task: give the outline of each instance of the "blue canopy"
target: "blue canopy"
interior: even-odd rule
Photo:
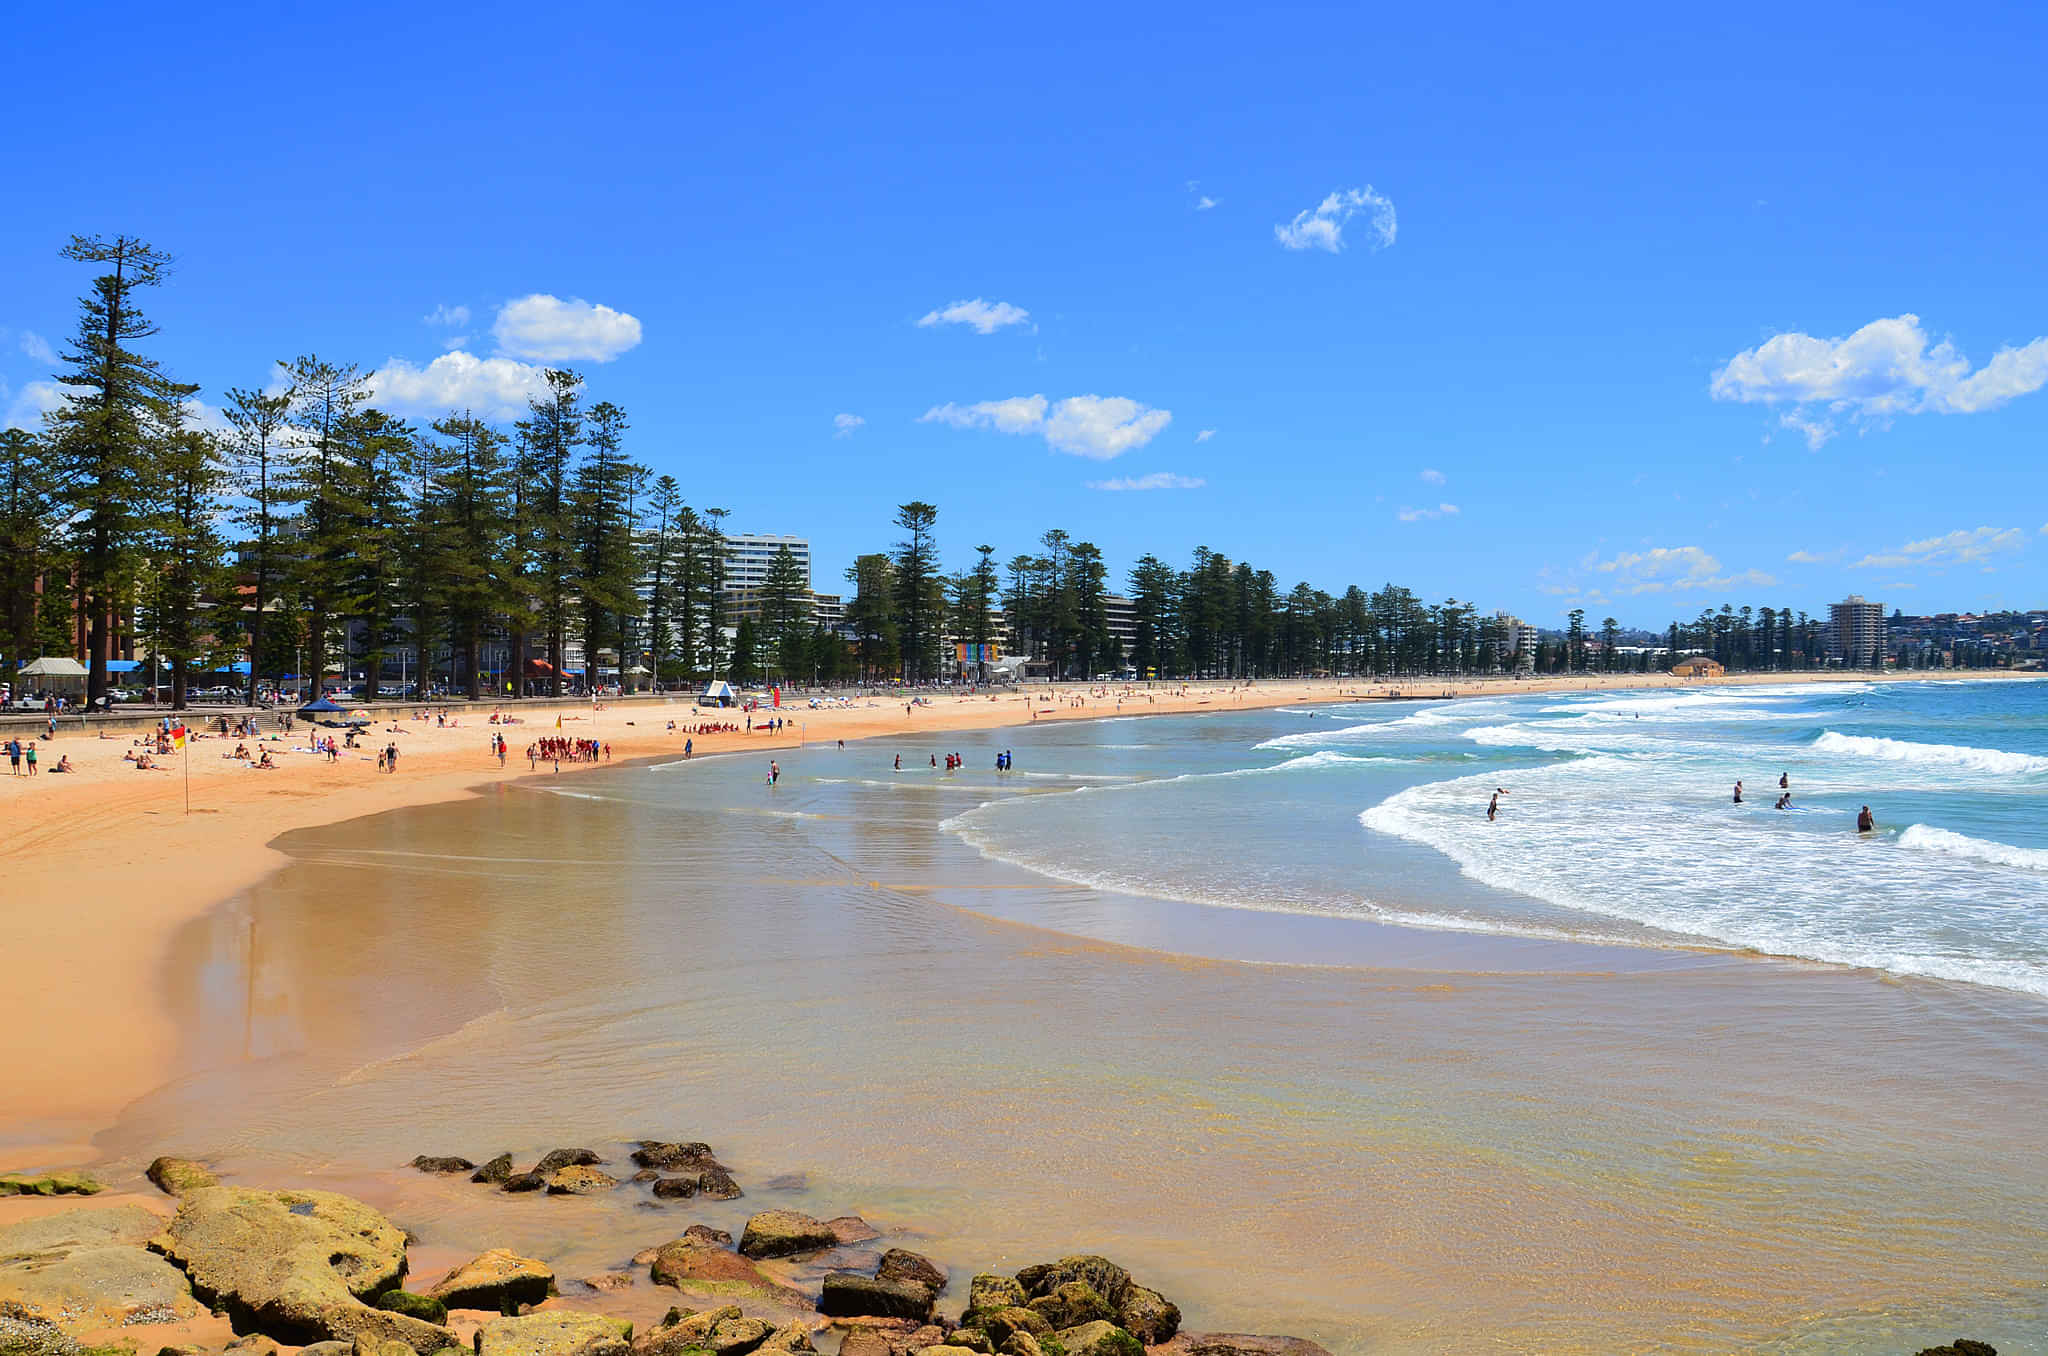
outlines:
[[[342,712],[344,708],[323,697],[298,708],[301,713],[312,713],[321,714]]]
[[[126,673],[138,670],[141,666],[140,661],[126,660],[109,660],[106,665],[107,671],[113,673]]]

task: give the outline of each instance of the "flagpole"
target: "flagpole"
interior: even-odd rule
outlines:
[[[185,815],[189,817],[191,807],[190,802],[189,763],[191,739],[188,733],[181,752],[182,756],[185,808]]]

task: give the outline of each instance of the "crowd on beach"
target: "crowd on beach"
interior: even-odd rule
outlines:
[[[611,760],[611,747],[608,742],[595,739],[558,737],[550,736],[541,738],[530,744],[527,751],[531,768],[537,768],[538,761],[551,761],[558,769],[561,762],[580,763],[592,763]]]

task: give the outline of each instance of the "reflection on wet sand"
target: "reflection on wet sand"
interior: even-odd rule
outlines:
[[[291,835],[292,867],[182,936],[172,963],[187,1043],[181,1080],[135,1106],[105,1141],[118,1156],[207,1151],[247,1176],[342,1185],[391,1210],[425,1241],[482,1237],[595,1272],[699,1219],[728,1226],[764,1202],[863,1216],[926,1236],[919,1249],[960,1268],[1023,1262],[1085,1246],[1124,1259],[1182,1302],[1193,1326],[1311,1334],[1340,1351],[1435,1350],[1466,1343],[1553,1350],[1700,1349],[1882,1336],[1902,1305],[1951,1322],[2042,1313],[2037,1261],[2048,1252],[2048,1185],[2038,1159],[2048,1028],[2041,1006],[1975,990],[1719,957],[1409,934],[1338,920],[1246,915],[1286,964],[1244,964],[1114,944],[1190,938],[1186,951],[1233,954],[1207,910],[1077,890],[983,861],[935,828],[972,797],[884,792],[820,778],[821,755],[792,756],[771,816],[725,813],[758,802],[750,765],[581,778],[576,796],[524,792]],[[539,1202],[397,1170],[416,1153],[488,1154],[644,1136],[711,1140],[749,1188],[748,1200],[652,1214],[620,1198]],[[756,1184],[791,1171],[808,1175],[801,1190],[761,1191]]]

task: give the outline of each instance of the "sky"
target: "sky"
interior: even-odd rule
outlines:
[[[57,252],[71,233],[136,234],[179,258],[149,302],[156,352],[214,416],[226,388],[271,382],[276,361],[308,353],[372,370],[379,404],[424,422],[455,405],[506,418],[551,364],[630,412],[629,451],[739,530],[808,535],[826,592],[857,553],[891,544],[896,504],[931,501],[948,566],[963,569],[984,542],[1007,561],[1055,526],[1100,546],[1118,580],[1144,551],[1183,565],[1198,545],[1331,591],[1392,582],[1555,626],[1572,607],[1652,628],[1725,602],[1821,611],[1851,590],[1909,612],[2048,606],[2048,80],[2048,7],[1662,7],[847,7],[807,14],[756,8],[365,5],[345,11],[283,6],[15,8],[0,59],[13,130],[0,153],[0,420],[34,424],[88,275]]]

